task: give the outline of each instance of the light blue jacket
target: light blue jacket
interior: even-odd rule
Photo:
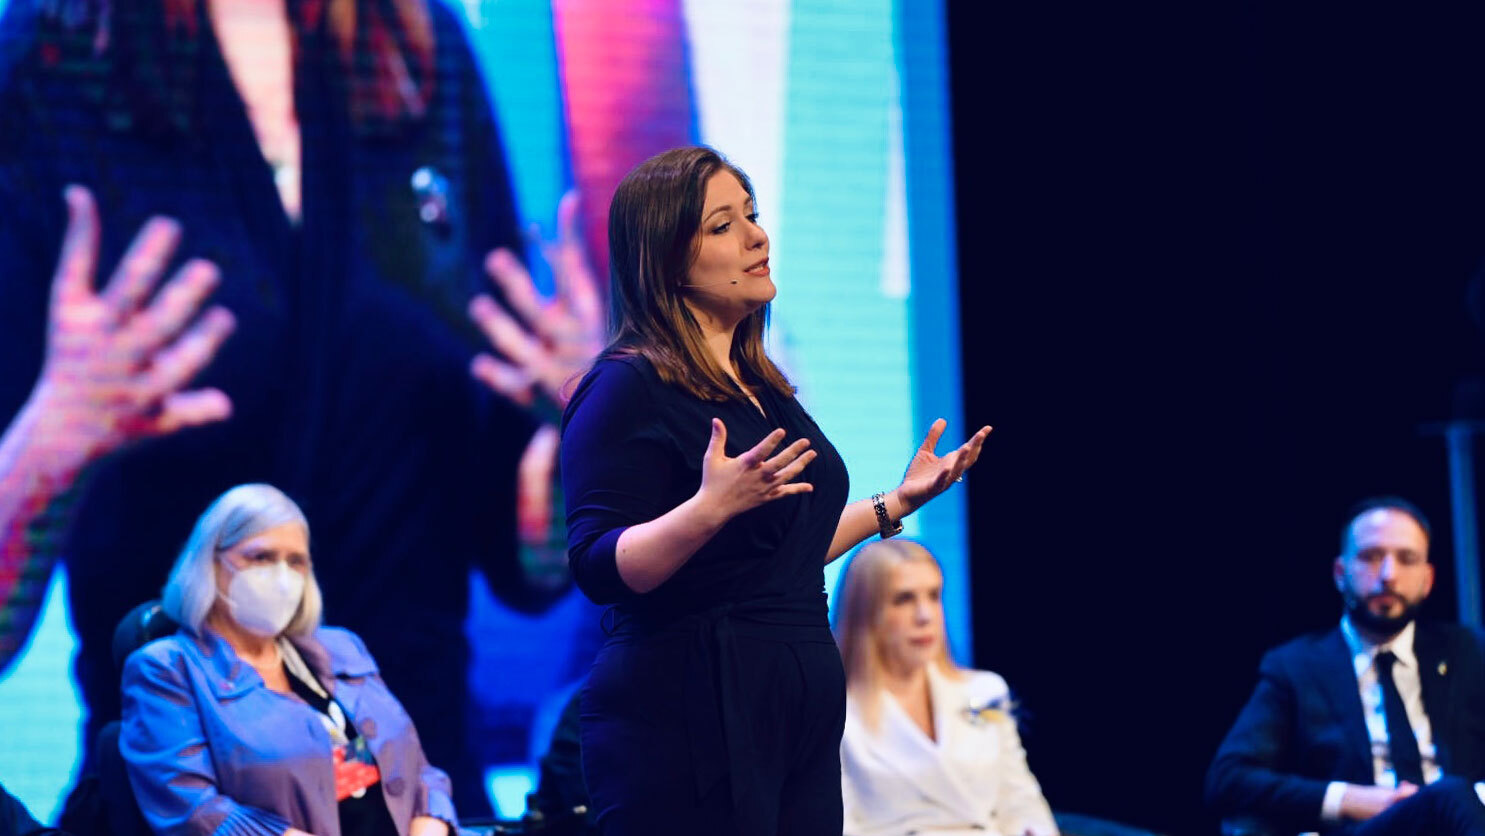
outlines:
[[[251,665],[242,661],[226,641],[207,629],[199,637],[185,630],[141,647],[127,659],[123,677],[123,718],[120,746],[134,792],[146,820],[159,836],[278,836],[291,826],[318,836],[340,836],[331,741],[317,711],[296,697],[271,691]],[[406,836],[411,820],[420,814],[456,822],[448,776],[427,763],[409,716],[383,684],[376,665],[359,638],[345,629],[321,628],[309,639],[292,639],[301,656],[369,744],[381,774],[383,794],[398,832]]]

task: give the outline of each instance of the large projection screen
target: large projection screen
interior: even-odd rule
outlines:
[[[687,0],[473,0],[450,4],[464,20],[493,100],[522,218],[551,235],[562,195],[579,189],[586,235],[600,236],[609,191],[630,164],[670,145],[694,141],[714,146],[752,176],[779,292],[773,311],[771,350],[799,388],[800,399],[843,455],[850,472],[853,500],[893,486],[934,417],[950,420],[943,447],[959,443],[968,429],[961,405],[957,278],[944,14],[939,0],[758,0],[746,3]],[[598,611],[574,591],[543,615],[520,615],[505,609],[476,582],[467,629],[474,650],[470,670],[487,773],[501,812],[514,812],[563,696],[571,691],[599,640]],[[0,681],[0,781],[44,820],[55,816],[78,759],[78,704],[69,664],[73,646],[65,603],[66,573],[56,570],[32,643]],[[907,521],[906,536],[922,539],[945,565],[947,626],[954,654],[963,665],[972,663],[965,491],[961,485]],[[841,560],[827,570],[826,588],[833,592]],[[588,251],[601,261],[603,242],[588,241]],[[976,427],[991,416],[968,416]]]

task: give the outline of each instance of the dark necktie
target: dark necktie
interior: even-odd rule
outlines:
[[[1381,687],[1390,754],[1398,785],[1407,780],[1419,786],[1424,785],[1420,752],[1401,697],[1392,675],[1396,657],[1391,651],[1382,651],[1375,658],[1378,681]]]

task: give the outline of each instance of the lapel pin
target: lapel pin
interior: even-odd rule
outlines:
[[[1440,676],[1446,675],[1448,667],[1446,661],[1440,661],[1437,667],[1437,671]]]
[[[1003,697],[998,697],[982,705],[976,705],[972,704],[963,709],[963,713],[967,721],[972,725],[979,725],[990,722],[1007,713],[1007,700]]]

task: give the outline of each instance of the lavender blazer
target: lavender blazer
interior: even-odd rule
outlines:
[[[340,836],[330,738],[315,710],[298,698],[271,691],[251,665],[242,662],[227,642],[208,630],[197,636],[185,630],[141,647],[127,658],[123,678],[123,719],[119,744],[135,795],[150,826],[160,836],[278,836],[291,826],[318,836]],[[382,682],[375,663],[358,637],[342,628],[320,628],[312,638],[292,640],[305,661],[368,742],[381,773],[383,794],[399,833],[406,836],[412,817],[425,815],[456,822],[448,777],[427,762],[410,718]]]

